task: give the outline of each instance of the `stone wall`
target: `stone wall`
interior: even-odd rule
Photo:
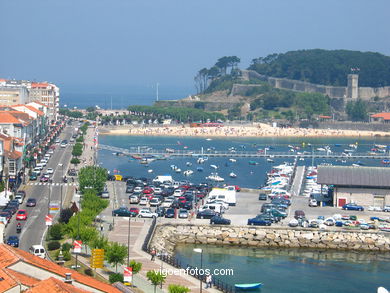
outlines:
[[[376,131],[390,131],[390,124],[386,123],[378,123],[358,122],[354,122],[331,121],[327,122],[319,122],[317,128],[322,129],[331,129],[352,130],[357,130]]]
[[[238,105],[238,103],[236,102],[218,102],[203,101],[189,100],[167,100],[163,101],[157,101],[153,104],[156,106],[163,107],[183,107],[196,108],[196,103],[197,103],[201,104],[205,111],[220,111],[226,109],[232,109]]]
[[[242,245],[256,247],[275,247],[298,248],[329,249],[354,250],[375,251],[390,251],[390,235],[381,232],[377,233],[369,231],[321,231],[317,229],[289,228],[263,227],[249,227],[218,226],[182,224],[165,224],[157,226],[153,237],[149,246],[159,249],[165,249],[168,253],[173,254],[176,244],[183,243],[196,244]]]

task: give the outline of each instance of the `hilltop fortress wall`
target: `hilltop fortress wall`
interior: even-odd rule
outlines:
[[[296,91],[301,92],[319,93],[327,95],[331,98],[342,98],[348,100],[354,100],[358,98],[365,100],[369,100],[372,98],[377,97],[381,98],[390,97],[390,86],[374,88],[370,87],[358,87],[358,74],[348,74],[348,87],[338,87],[314,84],[307,82],[297,80],[293,80],[284,78],[270,77],[263,75],[251,70],[241,70],[243,80],[257,79],[268,82],[272,86],[276,88]],[[253,87],[257,87],[262,85],[256,85],[234,84],[231,91],[231,95],[245,95],[246,91]]]

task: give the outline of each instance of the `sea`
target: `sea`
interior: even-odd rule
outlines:
[[[264,283],[263,288],[254,292],[334,293],[375,292],[380,285],[390,289],[390,255],[381,253],[361,253],[338,251],[276,249],[266,249],[242,247],[219,247],[207,245],[203,247],[203,268],[213,269],[218,268],[234,270],[234,276],[218,276],[218,278],[233,286],[238,283]],[[383,137],[363,138],[271,138],[216,138],[194,137],[163,137],[99,135],[99,144],[125,148],[147,148],[155,150],[164,150],[168,148],[175,150],[187,150],[198,151],[203,148],[204,152],[221,151],[252,151],[267,148],[271,151],[289,152],[292,146],[301,149],[298,151],[318,152],[327,145],[333,153],[341,153],[345,150],[353,148],[359,153],[366,153],[380,144],[388,155],[389,149],[385,146],[390,145],[390,138]],[[226,183],[249,188],[257,188],[264,184],[266,174],[273,166],[286,162],[292,162],[293,158],[275,158],[271,164],[264,159],[235,158],[237,162],[232,162],[227,158],[209,158],[204,164],[197,164],[197,158],[192,157],[157,160],[145,165],[134,159],[105,150],[100,150],[98,156],[99,164],[107,168],[111,174],[117,173],[126,176],[153,178],[158,175],[170,174],[177,180],[188,180],[195,183],[206,182],[206,176],[215,173],[224,178]],[[366,166],[377,166],[388,167],[379,159],[363,159],[359,161],[355,159],[339,160],[328,158],[314,160],[308,159],[296,161],[298,165],[311,165],[328,164],[348,166],[355,164]],[[193,251],[194,245],[177,246],[176,255],[183,266],[200,266],[200,255]],[[172,170],[172,164],[183,170],[194,170],[193,174],[187,177]],[[229,177],[229,172],[233,172],[238,176],[234,179]],[[248,161],[256,161],[257,165],[251,165]],[[202,167],[204,171],[198,172],[197,167]],[[210,166],[215,165],[217,170]]]
[[[111,86],[109,87],[104,85],[84,86],[65,86],[67,85],[61,86],[60,107],[64,107],[82,109],[92,106],[98,106],[103,109],[124,109],[131,105],[152,105],[157,99],[162,100],[168,100],[181,99],[187,97],[195,92],[194,86],[175,86],[160,84],[158,88],[158,96],[157,93],[157,85],[119,86]]]

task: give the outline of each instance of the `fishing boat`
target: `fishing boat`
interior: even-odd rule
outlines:
[[[238,176],[233,172],[232,172],[228,175],[232,178],[236,178]]]
[[[219,174],[216,173],[211,173],[211,175],[207,176],[206,179],[211,180],[217,182],[223,182],[224,180],[225,179],[217,175]]]
[[[246,284],[235,284],[235,288],[243,290],[249,290],[261,288],[263,284],[261,283],[250,283]]]
[[[382,164],[390,164],[390,159],[383,159],[382,162]]]
[[[183,175],[188,176],[192,175],[193,173],[193,171],[191,170],[187,170],[183,172]]]

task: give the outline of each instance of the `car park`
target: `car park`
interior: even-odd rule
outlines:
[[[223,217],[219,215],[217,215],[213,216],[210,220],[210,224],[225,225],[229,225],[231,224],[231,220],[229,219],[223,218]]]
[[[342,209],[345,210],[351,210],[360,211],[364,211],[364,208],[362,206],[358,205],[355,203],[348,203],[350,204],[346,204],[342,206]]]
[[[35,207],[36,205],[36,199],[34,198],[29,198],[28,200],[27,198],[26,206],[29,207]]]
[[[18,236],[12,235],[8,237],[6,242],[7,244],[8,245],[9,245],[13,247],[19,247],[19,240]]]
[[[27,220],[27,211],[25,210],[19,210],[16,215],[16,220]]]

